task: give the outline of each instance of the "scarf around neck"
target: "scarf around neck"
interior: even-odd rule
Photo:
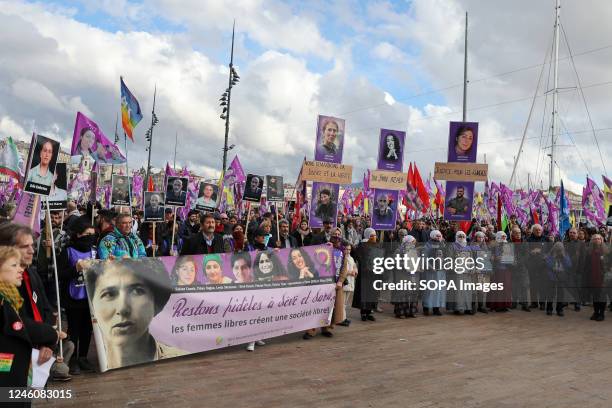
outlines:
[[[16,286],[5,282],[0,282],[0,295],[6,299],[16,311],[18,313],[21,308],[23,304],[23,299],[20,294]]]

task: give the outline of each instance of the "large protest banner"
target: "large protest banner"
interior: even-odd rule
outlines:
[[[156,258],[127,259],[108,261],[96,261],[84,272],[101,371],[236,345],[329,325],[334,304],[336,264],[332,248],[326,245],[290,249]]]

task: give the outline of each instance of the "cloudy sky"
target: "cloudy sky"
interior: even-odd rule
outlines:
[[[541,71],[542,77],[519,166],[519,185],[526,186],[528,173],[534,182],[548,184],[548,158],[541,148],[550,146],[551,100],[545,93],[553,86],[549,63],[554,19],[554,0],[503,0],[325,1],[291,2],[250,0],[220,1],[186,0],[47,0],[39,2],[0,0],[0,135],[26,140],[32,131],[58,138],[68,148],[77,110],[94,119],[111,138],[120,104],[119,79],[120,74],[139,100],[145,116],[135,132],[136,143],[129,142],[129,159],[134,168],[146,162],[144,134],[149,124],[155,84],[158,90],[156,112],[160,121],[155,130],[152,165],[159,168],[172,159],[176,131],[179,136],[177,163],[208,177],[217,175],[221,167],[224,127],[217,102],[226,87],[232,20],[236,19],[235,64],[242,80],[233,91],[230,143],[248,172],[285,175],[289,181],[295,179],[302,157],[313,158],[316,118],[319,113],[346,119],[345,163],[354,165],[353,180],[358,181],[366,168],[374,168],[380,127],[407,131],[406,161],[416,161],[424,176],[433,170],[433,162],[446,160],[449,121],[461,119],[464,12],[469,11],[469,56],[468,120],[480,122],[478,160],[489,163],[492,180],[508,181]],[[559,72],[561,126],[556,157],[556,170],[571,189],[578,191],[588,173],[601,184],[601,174],[612,167],[612,117],[608,109],[612,85],[612,1],[563,1]]]

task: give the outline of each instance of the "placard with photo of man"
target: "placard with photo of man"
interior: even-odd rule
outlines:
[[[40,195],[48,196],[51,190],[60,147],[59,142],[41,135],[36,135],[33,140],[34,148],[31,148],[31,154],[29,158],[29,163],[24,191]]]
[[[276,176],[266,175],[267,195],[267,201],[284,201],[284,193],[283,178],[280,176]]]
[[[50,193],[48,197],[50,210],[63,210],[67,209],[67,200],[68,196],[67,191],[67,182],[68,178],[67,171],[67,163],[57,163],[55,168],[54,179]],[[42,209],[46,211],[46,200],[42,200]]]
[[[444,215],[444,220],[457,221],[470,221],[472,217],[473,193],[474,187],[474,182],[468,182],[446,181],[446,191]]]
[[[219,186],[211,183],[201,182],[199,186],[199,191],[198,196],[195,207],[198,210],[202,210],[213,211],[217,207],[218,203],[218,194],[219,190]]]
[[[263,177],[258,175],[248,174],[247,176],[245,190],[243,200],[247,201],[256,202],[260,202],[261,197],[263,189]]]
[[[149,222],[164,221],[164,212],[165,208],[163,204],[164,202],[164,192],[144,192],[144,221]]]
[[[372,210],[372,228],[379,230],[394,230],[396,221],[399,191],[379,189],[374,189],[374,202]]]
[[[186,205],[186,201],[188,184],[188,177],[181,177],[171,176],[167,177],[166,184],[166,191],[165,204],[166,206],[170,205],[172,206],[183,207]]]
[[[130,204],[129,177],[125,175],[112,175],[111,182],[112,189],[111,196],[111,206],[129,206]]]

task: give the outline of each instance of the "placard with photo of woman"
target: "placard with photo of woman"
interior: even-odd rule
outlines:
[[[212,211],[217,208],[219,193],[219,186],[211,183],[201,182],[199,186],[199,191],[195,206],[196,210],[201,210]]]
[[[31,156],[29,159],[29,163],[24,191],[40,195],[48,196],[51,190],[60,147],[59,142],[41,135],[36,135],[34,142],[34,149],[31,148]]]

